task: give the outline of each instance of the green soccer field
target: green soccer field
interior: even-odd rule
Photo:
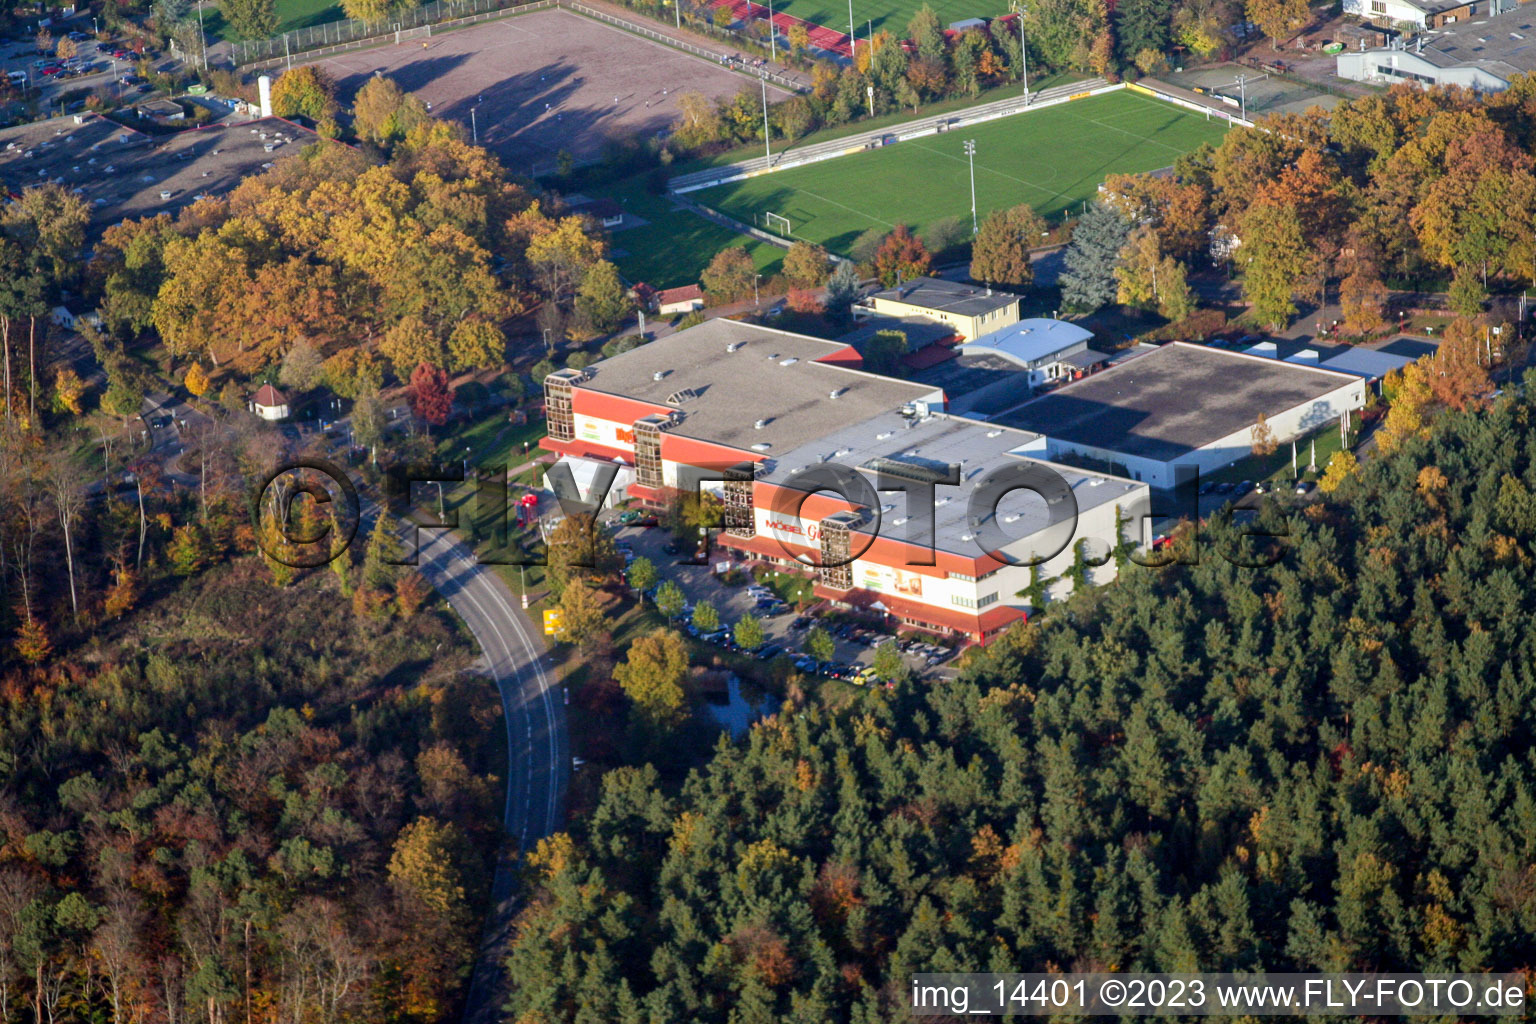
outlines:
[[[691,197],[746,223],[764,226],[765,212],[788,218],[793,236],[820,243],[843,254],[860,234],[871,228],[889,229],[902,222],[917,231],[947,216],[969,223],[971,210],[970,177],[962,142],[974,138],[977,216],[1026,202],[1046,217],[1058,217],[1094,196],[1108,173],[1150,171],[1170,165],[1181,155],[1205,142],[1218,143],[1226,125],[1145,96],[1120,91],[788,170],[695,192]]]

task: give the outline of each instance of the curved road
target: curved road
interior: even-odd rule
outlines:
[[[476,561],[472,552],[447,529],[420,528],[419,570],[460,615],[481,647],[487,668],[499,690],[507,732],[509,771],[503,824],[507,840],[498,856],[490,909],[465,1004],[466,1024],[488,1024],[498,1020],[506,998],[505,952],[517,906],[515,895],[516,872],[521,853],[560,828],[570,763],[563,699],[547,673],[544,643],[501,578]],[[407,526],[406,551],[412,550]]]

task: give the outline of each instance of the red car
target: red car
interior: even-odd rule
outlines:
[[[51,76],[59,74],[63,68],[57,65],[52,65],[42,69],[41,73],[45,76]]]

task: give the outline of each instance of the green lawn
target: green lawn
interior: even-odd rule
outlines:
[[[907,25],[923,4],[925,0],[878,0],[874,2],[855,0],[851,7],[857,39],[865,39],[872,23],[874,31],[889,30],[905,38]],[[844,32],[849,29],[849,5],[847,0],[775,0],[774,13],[784,12],[807,21]],[[991,17],[1009,12],[1006,0],[927,0],[944,26],[971,17]]]
[[[343,19],[345,15],[336,0],[276,0],[276,11],[278,19],[277,33],[281,33]],[[235,38],[231,27],[223,16],[221,9],[216,8],[205,11],[205,31],[210,37],[231,40]]]
[[[1221,124],[1139,94],[1115,92],[944,134],[927,137],[693,193],[693,198],[750,224],[767,210],[790,218],[794,236],[818,242],[844,254],[862,231],[905,223],[916,230],[944,217],[970,218],[970,178],[962,141],[974,138],[976,203],[979,215],[1025,202],[1053,218],[1091,198],[1108,173],[1148,171],[1171,165],[1177,157],[1205,142],[1218,142],[1224,131]]]
[[[647,220],[646,226],[616,231],[611,237],[614,261],[628,282],[646,282],[660,289],[698,282],[700,274],[718,250],[739,246],[746,248],[765,277],[778,272],[785,250],[718,225],[686,209],[676,209],[669,198],[652,194],[637,182],[584,189],[587,194],[610,197],[622,203],[626,211]]]

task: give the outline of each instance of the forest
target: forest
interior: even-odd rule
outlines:
[[[258,558],[242,557],[183,578],[169,571],[144,591],[136,608],[102,619],[91,637],[32,669],[13,667],[4,675],[0,724],[0,1020],[145,1022],[302,1021],[438,1021],[452,1012],[465,982],[499,830],[502,752],[495,690],[461,673],[474,656],[454,620],[428,606],[406,613],[343,599],[337,573],[324,570],[279,589]]]
[[[1302,514],[1266,509],[1259,524],[1286,535],[1278,564],[1241,569],[1215,552],[1243,541],[1229,522],[1207,524],[1195,563],[1124,571],[1116,584],[1081,592],[972,657],[952,685],[904,685],[841,709],[790,701],[736,746],[725,740],[684,779],[642,765],[609,772],[594,814],[532,855],[527,901],[509,963],[517,985],[508,1012],[519,1023],[671,1020],[748,1022],[903,1019],[904,983],[910,971],[1189,970],[1509,970],[1527,963],[1536,917],[1535,641],[1526,626],[1536,611],[1536,405],[1508,390],[1488,411],[1442,409],[1342,480]],[[1198,543],[1187,531],[1180,541],[1187,561]]]

